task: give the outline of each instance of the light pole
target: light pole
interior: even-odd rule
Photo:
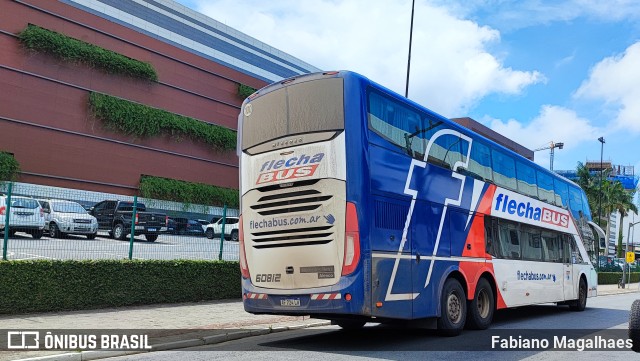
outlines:
[[[598,225],[602,226],[601,222],[602,200],[602,185],[603,179],[602,181],[603,171],[603,148],[605,141],[604,136],[597,139],[601,144],[601,149],[600,172],[599,192],[598,201]],[[597,247],[597,257],[598,261],[597,263],[599,271],[599,266],[600,260],[599,262],[600,250],[600,243],[598,240]],[[605,248],[608,240],[605,239]]]
[[[414,16],[415,0],[413,0],[412,3],[412,10],[411,14],[410,31],[409,48],[408,55],[407,74],[406,81],[405,98],[408,98],[409,80],[410,70],[411,54],[412,42],[413,22]]]
[[[534,150],[534,152],[537,151],[548,149],[550,149],[550,171],[553,171],[554,151],[555,148],[562,149],[563,149],[564,143],[561,142],[555,143],[551,141],[549,146],[539,148]]]
[[[623,263],[623,272],[621,286],[624,290],[625,287],[626,275],[627,264],[626,259],[626,251],[625,254],[625,259]],[[640,221],[633,223],[630,221],[628,229],[628,233],[626,241],[626,246],[628,252],[629,248],[630,232],[632,227],[640,223]]]

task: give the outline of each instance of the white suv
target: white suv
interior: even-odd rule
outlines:
[[[62,200],[45,200],[41,202],[45,218],[45,229],[48,231],[51,238],[62,238],[67,234],[86,235],[87,239],[93,239],[97,236],[98,224],[97,219],[91,215],[77,202]]]
[[[9,235],[12,236],[17,232],[24,232],[30,234],[33,238],[38,239],[42,238],[45,222],[44,215],[41,207],[38,201],[32,198],[17,196],[12,196],[11,201],[8,230]],[[8,206],[7,201],[8,197],[5,195],[0,195],[0,231],[5,232],[5,219]]]
[[[238,229],[239,225],[239,217],[226,217],[225,226],[225,238],[234,241],[238,241],[239,233]],[[214,223],[208,224],[206,227],[205,234],[207,238],[212,239],[215,237],[220,237],[222,230],[222,222],[223,218],[221,218]]]

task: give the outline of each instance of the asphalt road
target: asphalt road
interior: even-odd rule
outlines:
[[[383,326],[369,323],[363,330],[352,332],[343,331],[334,326],[283,332],[247,338],[219,344],[175,351],[157,352],[114,358],[119,361],[160,361],[180,359],[201,360],[253,360],[257,359],[286,360],[314,360],[373,359],[396,360],[422,359],[437,360],[547,360],[627,360],[639,359],[638,355],[631,351],[556,351],[553,345],[542,350],[506,351],[491,348],[493,336],[534,339],[551,338],[555,335],[575,340],[582,337],[593,338],[595,333],[606,339],[625,339],[630,306],[638,294],[620,294],[589,299],[587,311],[579,313],[569,311],[567,307],[551,305],[525,307],[498,312],[491,328],[483,331],[466,331],[458,337],[447,338],[438,336],[435,331],[397,326]]]
[[[33,239],[29,234],[19,232],[7,240],[7,259],[12,260],[37,259],[55,259],[59,260],[74,259],[78,260],[87,259],[124,259],[129,257],[130,240],[122,241],[109,238],[107,232],[100,232],[94,240],[89,240],[84,236],[69,235],[61,239],[55,239],[48,237],[46,233],[41,239]],[[161,234],[155,242],[147,242],[142,235],[136,237],[133,246],[132,259],[182,259],[217,260],[220,252],[220,238],[208,239],[203,236]],[[223,260],[238,260],[238,243],[224,240],[223,245]],[[0,248],[3,247],[4,236],[0,235]]]

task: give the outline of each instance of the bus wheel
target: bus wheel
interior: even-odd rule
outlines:
[[[350,320],[336,320],[332,322],[332,324],[336,324],[344,330],[356,330],[362,328],[365,324],[367,322],[362,321]]]
[[[632,304],[629,316],[628,336],[632,341],[632,350],[636,352],[640,352],[640,300],[635,300]]]
[[[570,309],[573,311],[584,311],[586,307],[587,299],[587,285],[585,280],[581,279],[580,281],[578,293],[578,299],[570,303]]]
[[[495,299],[492,288],[489,283],[485,278],[481,278],[476,287],[474,298],[470,303],[469,301],[467,317],[468,327],[472,329],[483,330],[488,328],[492,322],[495,306]]]
[[[467,304],[463,288],[457,280],[453,278],[449,278],[445,282],[440,302],[441,308],[441,315],[438,319],[437,323],[439,332],[445,336],[456,336],[460,334],[464,327],[466,319],[466,308]]]

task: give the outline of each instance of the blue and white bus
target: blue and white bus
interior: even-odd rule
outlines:
[[[289,79],[262,88],[244,101],[239,119],[238,140],[241,203],[240,256],[244,310],[257,314],[307,315],[330,320],[344,328],[360,327],[369,321],[430,320],[446,335],[457,335],[465,326],[478,329],[488,328],[496,309],[543,303],[567,304],[574,310],[584,310],[587,298],[596,295],[597,279],[588,251],[593,241],[592,231],[603,232],[590,222],[591,217],[585,194],[577,185],[537,165],[527,159],[355,73],[342,71],[312,74]]]

